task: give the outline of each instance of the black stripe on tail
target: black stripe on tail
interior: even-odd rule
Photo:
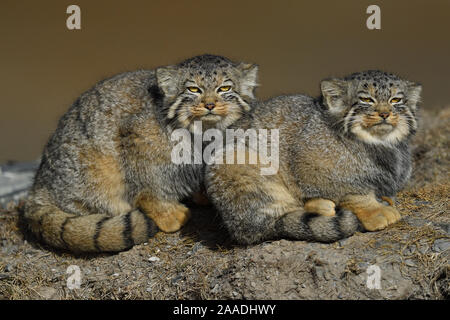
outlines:
[[[139,211],[143,216],[145,220],[147,228],[147,238],[150,238],[154,236],[159,230],[159,229],[154,221],[147,216],[146,214],[139,210]]]
[[[94,237],[94,245],[97,251],[102,251],[99,245],[98,240],[102,226],[108,219],[111,219],[108,217],[104,217],[104,218],[100,220],[97,222]]]
[[[125,246],[125,250],[127,250],[134,246],[134,241],[132,237],[132,232],[131,217],[132,211],[131,211],[127,213],[127,214],[123,216],[124,221],[124,225],[123,236]]]

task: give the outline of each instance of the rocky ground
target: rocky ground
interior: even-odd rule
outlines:
[[[422,127],[414,142],[414,155],[415,165],[413,177],[407,189],[399,194],[397,206],[404,216],[402,220],[382,231],[373,233],[360,233],[336,243],[326,244],[281,240],[245,247],[232,245],[212,207],[193,207],[193,218],[183,230],[174,234],[159,234],[148,242],[118,254],[76,255],[51,249],[35,242],[23,230],[16,204],[24,195],[37,164],[8,164],[0,167],[0,204],[4,207],[0,211],[0,299],[450,299],[450,216],[449,212],[450,124],[450,108],[424,112]],[[75,283],[79,269],[80,288],[70,289]],[[376,279],[380,274],[379,289]]]

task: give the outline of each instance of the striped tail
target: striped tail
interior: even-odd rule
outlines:
[[[350,236],[359,231],[365,231],[361,223],[356,216],[350,210],[338,209],[335,216],[326,216],[315,213],[311,213],[300,210],[287,214],[277,221],[275,228],[276,228],[278,234],[284,237],[298,240],[315,241],[328,243],[337,241]]]
[[[74,252],[114,252],[126,250],[137,244],[145,242],[158,231],[156,224],[141,211],[135,210],[122,215],[112,217],[104,214],[78,215],[67,213],[53,205],[44,205],[32,204],[26,206],[24,215],[30,230],[33,234],[47,244],[56,248],[65,249]]]

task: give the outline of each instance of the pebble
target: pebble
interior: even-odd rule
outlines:
[[[199,249],[203,247],[203,246],[200,242],[196,242],[198,243],[195,243],[190,253],[193,254],[195,254]]]
[[[153,256],[149,258],[148,261],[151,262],[156,262],[160,261],[160,258],[156,257],[157,256]]]
[[[366,270],[369,266],[370,264],[367,262],[361,262],[357,264],[358,268],[361,269]]]
[[[5,266],[4,270],[5,272],[9,272],[13,271],[13,268],[11,264],[9,264]]]
[[[172,284],[174,284],[182,279],[183,279],[183,275],[180,274],[180,275],[175,276],[171,281]]]
[[[415,202],[414,200],[415,204],[420,205],[427,205],[432,203],[429,201],[423,201],[415,200]]]
[[[217,293],[219,290],[219,284],[215,284],[215,285],[211,290],[210,292],[213,293]]]

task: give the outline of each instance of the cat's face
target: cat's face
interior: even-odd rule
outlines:
[[[223,57],[208,55],[203,55],[189,59],[177,65],[157,69],[157,76],[158,84],[164,93],[164,105],[166,116],[174,126],[193,130],[194,121],[202,121],[202,129],[215,128],[222,130],[230,125],[240,118],[243,113],[250,110],[249,102],[255,98],[253,92],[257,84],[257,66],[249,64],[236,64]]]
[[[420,98],[421,86],[411,82],[403,80],[394,75],[379,71],[369,71],[354,74],[343,79],[324,80],[321,85],[322,93],[329,110],[337,119],[336,124],[341,132],[353,134],[358,139],[369,144],[395,144],[413,134],[417,128],[416,109]]]

